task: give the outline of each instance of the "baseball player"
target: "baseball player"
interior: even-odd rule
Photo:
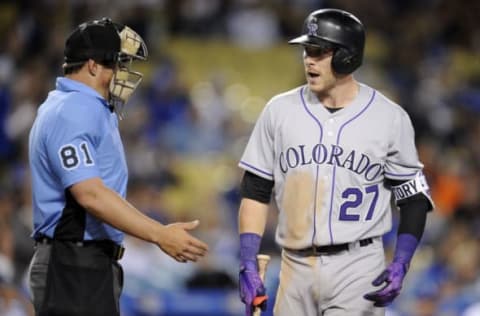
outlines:
[[[207,252],[207,245],[190,235],[187,231],[196,227],[199,222],[177,223],[166,226],[144,215],[125,200],[127,180],[128,176],[125,155],[118,129],[118,115],[142,78],[142,74],[131,70],[131,62],[135,59],[144,60],[147,56],[147,48],[142,38],[128,26],[120,25],[105,18],[80,24],[66,40],[65,51],[64,77],[57,78],[56,87],[39,108],[29,138],[29,157],[32,180],[35,251],[29,270],[29,279],[36,315],[43,316],[92,316],[119,315],[119,299],[123,282],[122,268],[117,261],[122,257],[123,251],[122,243],[124,232],[155,244],[179,262],[195,261]]]
[[[373,88],[356,81],[352,74],[362,63],[365,38],[364,28],[359,19],[347,12],[336,9],[323,9],[312,12],[305,20],[303,35],[288,42],[303,46],[303,62],[307,84],[271,98],[256,123],[239,165],[245,170],[241,185],[242,198],[239,211],[240,255],[240,296],[246,307],[246,315],[251,315],[254,306],[265,307],[265,289],[257,271],[255,257],[258,252],[267,217],[268,204],[273,192],[279,212],[275,241],[283,248],[278,290],[274,310],[275,316],[360,315],[385,315],[384,307],[391,303],[401,290],[402,283],[424,229],[427,214],[433,207],[414,143],[414,131],[408,115],[402,108]],[[400,210],[401,217],[393,261],[386,266],[382,238],[391,228],[392,199]]]

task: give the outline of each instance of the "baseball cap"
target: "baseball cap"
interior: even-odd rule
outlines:
[[[123,26],[113,22],[108,18],[104,18],[100,20],[95,20],[83,23],[77,26],[75,30],[69,35],[65,42],[64,57],[66,66],[83,62],[92,59],[99,63],[109,66],[113,66],[116,62],[121,48],[121,41],[119,33]]]

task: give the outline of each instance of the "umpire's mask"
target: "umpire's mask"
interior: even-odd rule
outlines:
[[[119,34],[121,41],[121,46],[119,54],[118,53],[117,64],[110,84],[109,91],[110,93],[109,102],[114,108],[120,118],[123,118],[123,110],[124,106],[140,83],[143,77],[142,73],[132,70],[132,64],[135,59],[144,60],[148,57],[147,47],[143,39],[137,33],[127,26],[124,26],[123,29],[119,30]]]
[[[137,33],[127,26],[112,22],[110,18],[103,18],[100,20],[94,20],[80,24],[69,36],[66,41],[64,54],[65,58],[64,68],[74,67],[83,65],[88,59],[92,59],[101,64],[113,69],[114,73],[109,86],[109,96],[107,101],[121,119],[123,116],[123,110],[124,106],[141,81],[143,76],[138,72],[132,71],[132,62],[135,60],[145,60],[148,55],[147,48],[143,39]]]

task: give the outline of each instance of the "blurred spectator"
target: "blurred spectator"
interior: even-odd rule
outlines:
[[[278,17],[272,9],[264,1],[256,0],[241,0],[230,10],[226,24],[230,41],[240,46],[241,48],[250,50],[255,49],[260,49],[270,47],[275,44],[280,40],[280,33]]]
[[[14,233],[12,228],[12,224],[14,216],[13,212],[14,208],[14,196],[8,188],[3,188],[0,192],[0,315],[9,316],[33,316],[33,308],[25,295],[19,290],[21,282],[16,280],[16,274],[23,267],[15,264],[15,247],[16,239],[14,239]]]
[[[11,87],[8,82],[9,78],[13,76],[13,62],[11,58],[7,55],[0,55],[0,161],[10,158],[13,153],[13,146],[12,141],[8,134],[7,127],[7,121],[11,107]]]
[[[163,58],[153,73],[151,84],[147,97],[148,99],[149,119],[147,133],[150,145],[158,146],[176,152],[184,152],[189,150],[188,135],[193,127],[192,118],[193,113],[188,93],[179,81],[177,68],[174,62],[168,58]]]
[[[176,34],[182,34],[194,37],[208,37],[217,34],[222,33],[222,28],[224,17],[223,13],[225,8],[226,1],[214,0],[182,0],[180,1],[168,1],[167,5],[169,24],[169,32]]]
[[[10,285],[0,278],[0,314],[3,316],[33,316],[34,314],[33,309],[30,303],[26,297],[20,293],[18,291],[16,288]]]

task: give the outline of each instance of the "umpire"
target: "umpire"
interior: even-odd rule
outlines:
[[[123,106],[142,79],[142,74],[131,70],[132,60],[145,60],[148,54],[144,40],[128,26],[120,25],[106,18],[80,24],[66,40],[65,49],[64,77],[56,78],[56,89],[50,92],[46,100],[39,108],[29,139],[29,160],[32,178],[34,231],[32,235],[36,242],[35,252],[29,270],[29,278],[36,315],[42,316],[119,315],[119,299],[123,283],[123,273],[118,261],[122,256],[124,249],[121,245],[125,233],[155,244],[178,262],[195,261],[206,254],[208,246],[187,233],[198,225],[198,221],[165,225],[151,219],[143,214],[125,200],[128,174],[124,151],[118,128],[118,118],[121,114]]]

